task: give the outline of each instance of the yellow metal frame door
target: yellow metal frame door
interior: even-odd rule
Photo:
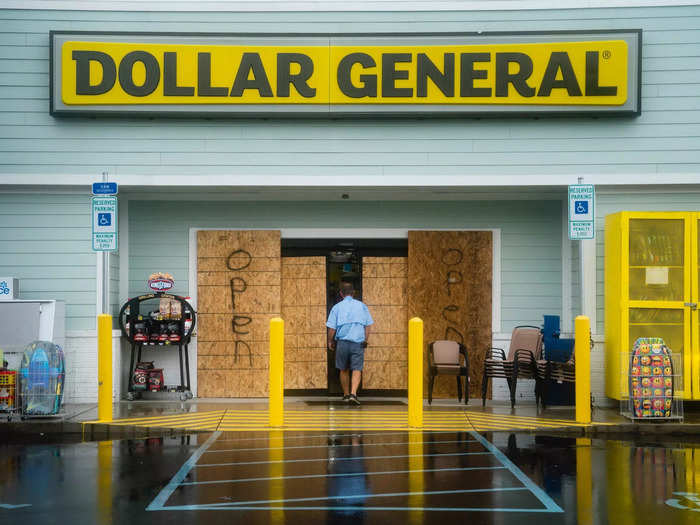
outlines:
[[[700,400],[700,312],[697,308],[697,305],[700,301],[699,285],[700,277],[700,256],[699,252],[700,248],[700,213],[691,213],[691,247],[690,268],[692,288],[691,297],[690,301],[696,305],[695,307],[686,307],[686,310],[690,310],[692,341],[692,345],[690,349],[691,360],[691,364],[689,372],[692,378],[691,389],[692,387],[692,400]]]
[[[630,309],[663,309],[683,311],[683,390],[678,392],[679,396],[687,400],[693,399],[693,392],[700,392],[691,382],[691,365],[697,360],[700,366],[700,359],[697,355],[697,336],[691,328],[691,308],[687,305],[696,294],[693,293],[695,280],[692,276],[692,269],[698,267],[692,262],[697,260],[697,250],[692,250],[697,243],[697,236],[695,232],[697,214],[685,212],[625,212],[622,240],[622,261],[624,270],[622,274],[623,314],[621,321],[623,348],[631,350],[634,341],[630,340],[629,334],[630,328]],[[683,219],[684,231],[683,300],[632,300],[629,295],[630,255],[630,222],[635,219],[670,220]],[[622,366],[626,370],[628,365],[623,360]],[[627,394],[627,389],[623,387],[622,391],[623,395]],[[692,318],[697,319],[697,312],[693,312]],[[672,353],[678,350],[671,348]]]

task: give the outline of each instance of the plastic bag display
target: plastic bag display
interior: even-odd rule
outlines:
[[[629,370],[630,384],[630,395],[633,407],[633,414],[635,418],[670,418],[672,413],[674,390],[674,377],[673,362],[670,350],[666,346],[662,338],[637,338],[632,351]]]
[[[53,415],[59,412],[63,396],[65,375],[65,367],[64,354],[60,346],[48,341],[37,341],[28,345],[24,352],[19,372],[19,390],[22,415]]]

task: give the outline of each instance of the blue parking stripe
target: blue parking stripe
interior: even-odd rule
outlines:
[[[198,448],[193,454],[182,466],[169,482],[146,508],[147,511],[163,510],[165,503],[172,494],[182,482],[209,446],[214,443],[222,432],[214,432],[201,447]]]
[[[391,459],[417,457],[441,457],[456,456],[479,455],[491,455],[491,452],[465,452],[463,453],[448,453],[408,455],[372,456],[362,456],[347,458],[335,458],[335,461],[352,461],[368,459]],[[291,463],[314,462],[322,461],[327,462],[329,458],[315,458],[311,459],[300,459],[286,460],[264,461],[239,462],[227,463],[205,464],[197,464],[193,466],[199,468],[208,467],[234,466],[245,465],[256,465],[263,464],[284,463],[282,464]]]
[[[342,445],[329,445],[319,445],[280,447],[258,447],[239,449],[219,449],[209,450],[205,453],[236,452],[249,452],[259,450],[263,451],[272,450],[312,449],[315,448],[331,448],[350,447],[357,446],[352,444]],[[477,440],[443,440],[439,441],[430,441],[410,442],[406,441],[400,442],[389,442],[367,443],[363,443],[363,447],[372,446],[407,445],[405,444],[438,444],[445,443],[449,444],[466,443],[478,443]]]
[[[496,447],[482,436],[474,431],[469,432],[476,439],[488,450],[519,480],[539,499],[549,512],[563,513],[565,511],[549,496],[513,463]]]
[[[503,466],[486,466],[484,467],[463,467],[430,469],[401,470],[393,471],[374,471],[354,473],[326,474],[316,474],[289,476],[263,477],[228,480],[218,480],[194,482],[183,482],[180,486],[195,485],[233,483],[279,480],[317,478],[350,477],[362,476],[383,475],[419,472],[437,472],[460,471],[489,470],[498,470],[507,468]]]

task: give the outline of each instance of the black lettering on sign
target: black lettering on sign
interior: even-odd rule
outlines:
[[[450,312],[457,312],[460,310],[458,306],[453,304],[450,304],[443,308],[442,313],[442,315],[443,319],[449,323],[454,323],[456,322],[448,318],[447,313]]]
[[[246,89],[250,89],[257,90],[260,97],[273,97],[272,90],[266,73],[259,54],[248,52],[243,54],[230,94],[231,97],[241,97]],[[249,78],[252,72],[253,78]]]
[[[427,82],[429,78],[439,90],[447,97],[453,97],[455,84],[455,57],[454,53],[445,53],[443,60],[443,69],[442,73],[424,52],[417,55],[417,84],[416,93],[417,97],[427,97],[428,93]]]
[[[233,277],[230,281],[231,297],[232,303],[232,307],[235,311],[236,306],[235,305],[235,298],[237,293],[243,293],[247,289],[247,285],[246,281],[242,278],[238,277]]]
[[[250,253],[244,250],[240,249],[233,252],[228,256],[227,263],[227,269],[234,271],[242,270],[246,268],[250,265],[252,261],[252,257]],[[243,258],[245,262],[241,263],[235,263],[232,259]],[[233,264],[240,264],[236,266]]]
[[[495,97],[508,97],[508,87],[510,83],[522,97],[533,97],[535,94],[535,89],[529,86],[527,82],[533,71],[533,64],[532,60],[528,55],[518,52],[512,52],[508,53],[496,53]],[[510,64],[517,64],[519,70],[514,73],[510,73]]]
[[[581,90],[568,54],[565,52],[553,52],[550,57],[538,94],[539,97],[547,97],[551,95],[552,89],[566,89],[569,96],[582,96]],[[556,78],[561,71],[561,79]]]
[[[360,75],[359,79],[361,83],[361,88],[352,84],[351,73],[352,69],[355,64],[359,64],[364,68],[375,68],[376,64],[374,60],[371,56],[364,53],[351,53],[342,58],[338,66],[337,73],[337,81],[339,89],[347,96],[351,98],[377,97],[377,75],[365,74]]]
[[[456,326],[461,324],[460,320],[451,319],[449,314],[459,312],[461,308],[456,304],[448,304],[442,310],[442,318],[446,321],[447,325],[445,329],[444,339],[455,341],[464,344],[464,337]],[[450,248],[443,251],[441,258],[441,263],[448,267],[453,267],[463,262],[463,253],[460,249],[454,248]],[[448,296],[451,296],[451,286],[463,282],[463,275],[461,271],[453,269],[448,269],[446,273],[445,282],[446,289]]]
[[[235,340],[234,355],[234,362],[238,362],[239,352],[239,345],[243,346],[247,349],[249,358],[250,367],[252,368],[253,364],[253,360],[252,351],[248,343],[244,341]]]
[[[232,331],[235,337],[234,346],[234,361],[238,363],[239,346],[243,346],[248,349],[248,353],[251,367],[253,366],[252,353],[250,346],[246,341],[240,339],[239,336],[249,334],[248,330],[243,328],[252,323],[252,317],[244,315],[238,315],[236,312],[236,296],[243,293],[247,290],[247,282],[241,276],[235,276],[230,279],[230,284],[232,311],[233,315],[232,322]],[[228,256],[226,264],[227,268],[232,271],[240,271],[249,267],[252,261],[252,256],[248,251],[241,249],[237,249]]]
[[[316,94],[316,89],[309,86],[307,82],[312,75],[314,70],[314,65],[310,57],[304,54],[298,53],[278,53],[277,58],[277,97],[290,97],[290,85],[293,85],[297,92],[305,98],[313,98]],[[291,64],[298,64],[300,68],[299,72],[295,74],[291,74]]]
[[[613,96],[617,95],[617,86],[599,86],[599,51],[588,51],[586,54],[586,96]]]
[[[462,53],[460,56],[460,97],[490,97],[492,92],[490,87],[474,87],[474,80],[481,79],[486,79],[488,74],[487,70],[481,69],[475,69],[475,63],[486,63],[491,61],[490,53]]]
[[[463,276],[461,272],[456,270],[448,270],[446,277],[446,284],[448,296],[451,296],[451,288],[449,287],[459,284],[463,282]]]
[[[200,52],[198,55],[198,67],[197,71],[198,83],[198,87],[197,92],[198,96],[211,96],[224,97],[228,95],[228,87],[211,87],[211,53],[205,52]]]
[[[232,322],[232,329],[234,334],[247,334],[250,332],[240,329],[245,326],[246,326],[252,322],[252,318],[248,316],[244,316],[234,315]]]
[[[399,63],[411,63],[411,53],[382,53],[382,96],[390,98],[395,97],[413,97],[413,88],[396,88],[396,80],[403,80],[408,79],[409,73],[407,70],[397,70],[395,66]]]
[[[464,337],[462,333],[458,330],[452,326],[448,326],[445,331],[444,339],[447,340],[455,341],[459,343],[464,345]]]
[[[76,95],[98,95],[106,93],[114,86],[116,79],[116,66],[113,58],[105,53],[95,51],[90,51],[72,50],[72,58],[76,63]],[[92,61],[101,65],[102,73],[102,78],[100,82],[94,85],[90,84],[90,69]]]
[[[463,252],[458,249],[452,248],[445,251],[441,259],[442,263],[448,266],[452,266],[457,265],[461,263],[463,259]]]
[[[119,65],[119,81],[122,88],[127,94],[136,97],[144,97],[154,92],[158,85],[160,80],[160,67],[155,57],[149,53],[144,51],[133,51],[124,56]],[[145,68],[145,78],[142,85],[136,85],[133,78],[134,68],[137,62],[142,63]]]
[[[188,86],[177,86],[177,54],[174,52],[164,52],[164,59],[163,84],[163,96],[194,96],[194,87]]]

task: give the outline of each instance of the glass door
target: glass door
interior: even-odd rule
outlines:
[[[655,218],[653,213],[632,215],[629,220],[628,309],[628,348],[631,349],[639,337],[661,337],[674,356],[674,373],[683,370],[675,389],[684,399],[691,399],[691,358],[694,354],[691,350],[691,310],[687,305],[691,298],[690,247],[694,243],[690,235],[692,225],[687,218],[687,214],[666,214],[667,218]]]

